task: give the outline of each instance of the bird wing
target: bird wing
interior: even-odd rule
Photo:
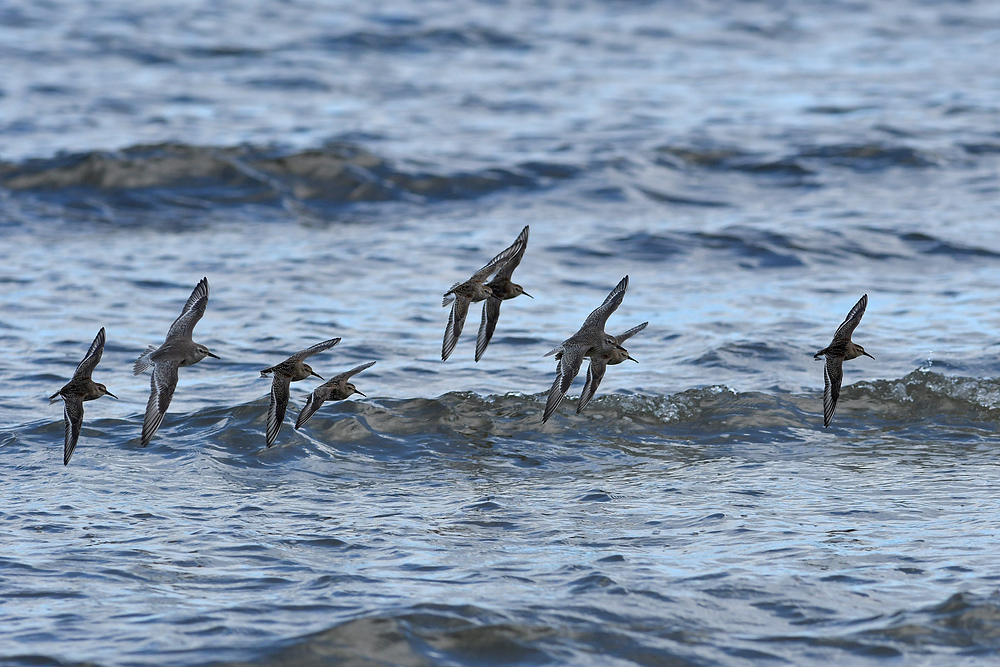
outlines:
[[[447,326],[443,341],[442,350],[442,360],[447,360],[453,351],[462,332],[471,301],[468,297],[457,296],[450,312]]]
[[[628,284],[629,277],[626,275],[609,294],[601,306],[594,310],[587,318],[581,330],[585,329],[596,328],[603,331],[605,325],[609,317],[620,305],[624,297]]]
[[[332,385],[342,381],[348,380],[358,373],[372,366],[377,362],[374,361],[370,361],[355,367],[345,372],[338,375],[324,384],[328,385]]]
[[[556,377],[549,392],[543,416],[543,423],[551,416],[558,407],[579,371],[583,358],[583,350],[578,346],[565,346],[557,364]]]
[[[615,337],[615,338],[619,345],[621,345],[627,340],[631,337],[645,329],[648,325],[648,322],[644,322]]]
[[[834,342],[845,342],[850,340],[853,333],[859,324],[865,312],[868,301],[867,293],[861,297],[861,298],[854,306],[836,332],[834,336]]]
[[[508,250],[513,249],[513,254],[498,268],[495,280],[505,281],[509,281],[514,271],[519,265],[523,257],[526,247],[528,239],[529,227],[526,225],[515,240]]]
[[[824,395],[824,427],[828,427],[835,413],[843,379],[842,358],[827,356],[824,368],[824,378],[825,382]]]
[[[172,398],[178,379],[179,362],[175,361],[155,363],[151,378],[151,391],[145,413],[141,439],[141,446],[146,447],[159,427]]]
[[[477,337],[475,361],[479,361],[483,355],[492,338],[498,321],[502,299],[491,296],[487,298],[483,307],[481,323]]]
[[[527,228],[525,228],[512,245],[502,251],[494,257],[481,269],[472,276],[471,280],[483,282],[500,267],[507,262],[520,253],[522,256],[527,240]]]
[[[105,329],[102,327],[95,338],[87,353],[78,366],[74,374],[74,378],[91,378],[93,372],[100,361],[102,356],[105,343]]]
[[[190,341],[195,326],[205,313],[209,295],[209,284],[205,276],[194,289],[183,309],[181,314],[174,322],[168,331],[166,339],[180,338]]]
[[[298,415],[294,428],[298,429],[308,421],[311,417],[322,405],[329,394],[329,390],[323,391],[327,388],[321,386],[308,395],[304,406]]]
[[[587,406],[596,393],[606,371],[607,365],[606,360],[601,357],[596,358],[592,358],[588,370],[587,379],[579,400],[576,412],[579,413]]]
[[[333,339],[327,340],[300,351],[291,356],[288,360],[303,360],[315,354],[329,349],[338,344],[342,339],[338,337]]]
[[[271,447],[275,440],[283,420],[286,410],[289,397],[290,378],[286,375],[275,372],[273,378],[270,395],[270,403],[266,428],[266,447]]]
[[[76,447],[81,430],[84,411],[82,398],[76,397],[64,397],[64,411],[65,431],[64,454],[64,465],[68,465],[70,459]]]

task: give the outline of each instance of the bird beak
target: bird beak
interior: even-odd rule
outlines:
[[[221,358],[211,352],[206,352],[207,356],[209,356],[213,358],[220,359],[221,361]]]
[[[626,358],[633,361],[633,362],[638,363],[640,363],[639,362],[630,356],[627,356]]]
[[[866,352],[861,353],[865,356],[869,356],[867,357],[874,359],[872,360],[876,359],[871,355]]]
[[[109,391],[105,390],[107,396],[111,396],[113,398],[118,399],[118,397]]]
[[[356,391],[354,392],[364,397],[368,397],[365,394],[358,390],[354,390]]]
[[[534,297],[526,292],[522,292],[524,295],[529,297],[530,298],[534,298]]]
[[[310,375],[315,376],[322,380],[324,380],[324,378],[315,372],[314,371],[310,373],[312,374]]]

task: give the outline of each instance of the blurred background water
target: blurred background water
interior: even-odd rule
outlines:
[[[1000,15],[990,2],[474,2],[7,2],[0,2],[0,625],[0,661],[11,665],[386,664],[742,665],[747,664],[991,664],[1000,649],[996,424],[1000,416],[998,182],[1000,162]],[[543,426],[540,418],[555,362],[541,355],[569,336],[626,273],[631,286],[608,331],[651,322],[628,346],[640,363],[611,367],[594,402],[579,416],[571,399]],[[325,378],[370,359],[379,362],[355,381],[370,398],[325,405],[300,432],[286,423],[274,449],[263,448],[268,385],[256,371],[334,335],[344,341],[311,363]],[[509,244],[526,223],[532,236],[515,279],[537,298],[508,301],[484,360],[473,362],[477,307],[452,358],[441,363],[442,293]],[[138,444],[149,379],[129,371],[146,344],[158,344],[202,275],[212,284],[209,307],[194,336],[220,356],[184,370],[165,422],[147,450]],[[95,377],[121,398],[87,402],[83,434],[70,466],[63,468],[61,408],[46,401],[71,375],[101,325],[109,340]],[[877,358],[848,361],[840,408],[830,429],[822,429],[822,368],[812,359],[863,292],[871,304],[854,338]],[[314,384],[293,384],[291,417]]]

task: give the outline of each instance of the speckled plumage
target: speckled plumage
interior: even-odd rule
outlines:
[[[588,383],[584,390],[586,398],[584,405],[589,401],[603,377],[605,368],[609,361],[618,358],[622,361],[629,357],[617,337],[607,334],[604,330],[608,318],[620,305],[624,297],[628,284],[627,274],[610,293],[603,303],[589,315],[579,331],[544,356],[556,355],[558,361],[555,380],[549,392],[543,416],[543,423],[548,420],[562,401],[579,371],[584,358],[591,358],[591,369],[588,373]],[[623,334],[626,338],[645,328],[643,324]],[[595,358],[599,360],[597,366],[593,366]],[[625,356],[620,356],[623,351]]]
[[[192,365],[207,357],[219,358],[204,346],[192,341],[193,329],[205,313],[209,295],[209,286],[206,276],[195,287],[180,315],[171,326],[162,345],[158,347],[150,345],[134,364],[133,373],[137,376],[152,366],[151,391],[145,413],[140,445],[145,448],[161,424],[176,387],[179,367]]]
[[[843,362],[863,355],[874,359],[874,357],[866,352],[862,346],[856,344],[851,341],[852,334],[859,324],[866,310],[868,298],[866,293],[854,306],[836,332],[830,345],[814,354],[815,359],[825,355],[824,376],[825,383],[824,394],[824,427],[828,427],[835,413],[840,394],[843,377]]]
[[[453,303],[442,345],[442,360],[447,360],[453,351],[461,334],[471,303],[482,301],[494,294],[484,281],[499,270],[514,256],[523,253],[523,247],[527,239],[527,232],[523,230],[513,244],[494,257],[468,280],[454,284],[443,296],[442,308]]]
[[[92,380],[92,374],[102,357],[106,336],[105,330],[102,326],[84,358],[79,364],[71,380],[57,392],[49,397],[50,403],[62,398],[64,402],[65,437],[64,442],[64,465],[68,465],[70,459],[76,447],[81,430],[84,413],[83,403],[107,395],[117,399],[105,386]]]
[[[307,397],[305,405],[300,412],[296,421],[295,428],[298,429],[308,421],[312,416],[327,400],[345,400],[355,393],[366,396],[347,380],[356,374],[374,365],[376,361],[371,361],[353,368],[332,378],[317,388]]]
[[[279,431],[285,414],[289,397],[289,390],[291,381],[300,381],[312,376],[323,378],[312,370],[310,366],[304,363],[304,359],[331,348],[340,342],[340,337],[324,341],[294,354],[280,364],[261,370],[261,377],[268,377],[268,374],[273,374],[270,396],[270,400],[266,431],[266,446],[271,447],[274,442]]]

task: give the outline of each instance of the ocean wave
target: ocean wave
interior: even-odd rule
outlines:
[[[465,456],[468,446],[489,449],[500,443],[602,443],[609,446],[679,442],[712,442],[736,434],[763,444],[804,431],[823,431],[821,389],[809,394],[742,392],[721,385],[689,389],[672,395],[612,394],[596,397],[582,414],[575,413],[575,400],[569,398],[547,423],[541,423],[546,394],[481,395],[468,392],[451,392],[435,398],[381,399],[342,402],[323,407],[300,432],[286,424],[268,457],[252,456],[263,452],[266,398],[232,407],[215,406],[185,414],[169,414],[152,445],[166,448],[170,456],[184,456],[189,446],[208,446],[222,459],[243,466],[251,458],[261,466],[297,454],[297,447],[313,452],[333,450],[403,459],[427,456]],[[992,433],[1000,416],[1000,379],[947,376],[919,369],[899,379],[865,381],[844,387],[833,430],[889,434],[921,429],[937,430],[943,439],[950,433]],[[80,451],[98,442],[111,441],[128,448],[136,446],[143,415],[137,414],[127,418],[87,422]],[[61,434],[62,422],[52,421],[27,424],[0,437],[0,448],[28,446],[33,442],[56,442]]]
[[[260,204],[281,205],[293,201],[318,206],[335,206],[362,202],[415,201],[470,199],[507,189],[538,189],[557,181],[574,177],[581,169],[574,166],[536,161],[469,172],[438,173],[426,171],[407,171],[353,143],[333,143],[318,149],[294,152],[248,147],[221,148],[175,144],[137,146],[113,152],[94,151],[15,163],[0,162],[0,186],[14,192],[27,192],[59,203],[88,205],[95,197],[119,208],[149,208],[159,204]]]

